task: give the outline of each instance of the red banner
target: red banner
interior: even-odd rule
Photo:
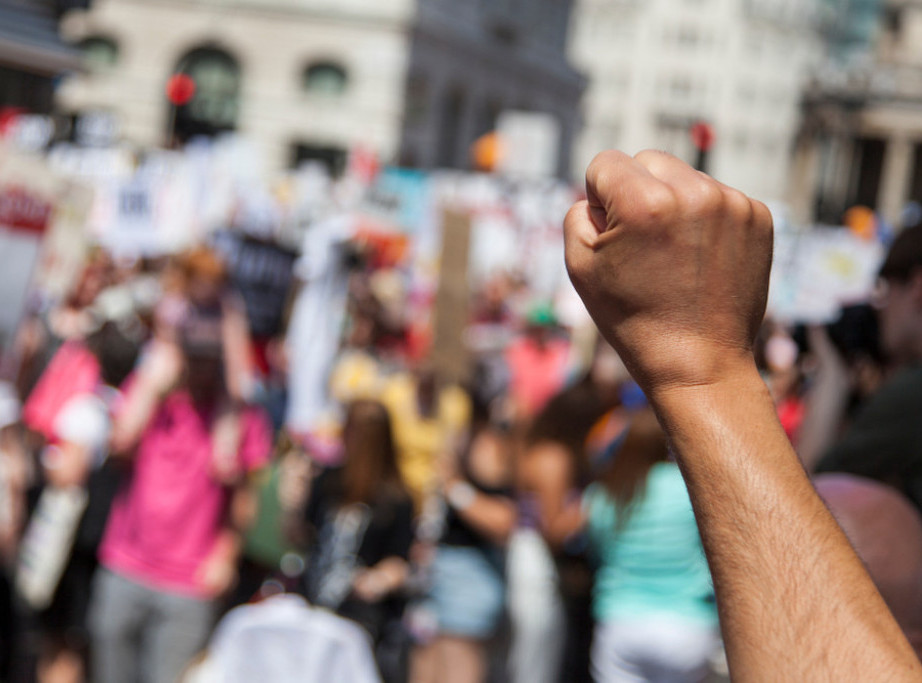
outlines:
[[[53,208],[52,204],[18,186],[8,186],[0,190],[0,227],[4,227],[39,234],[43,233],[48,225]]]

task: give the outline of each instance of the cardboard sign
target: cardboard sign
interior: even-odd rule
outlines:
[[[449,210],[443,214],[442,248],[439,271],[440,275],[433,313],[434,319],[434,330],[432,352],[432,359],[437,375],[447,381],[460,382],[464,380],[468,371],[467,349],[464,343],[464,330],[468,321],[469,290],[468,285],[468,258],[471,235],[471,218],[465,213]]]

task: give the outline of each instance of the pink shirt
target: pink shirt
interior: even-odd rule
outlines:
[[[54,428],[55,420],[62,407],[74,396],[93,393],[100,381],[100,370],[98,361],[82,342],[74,341],[66,341],[56,352],[26,401],[22,413],[22,418],[26,425],[51,440],[55,438]]]
[[[535,416],[546,404],[564,386],[569,355],[569,343],[563,340],[550,340],[542,347],[526,336],[511,343],[506,352],[506,361],[510,371],[510,393],[516,404],[523,409],[528,416]]]
[[[137,449],[130,478],[119,492],[114,502],[100,550],[100,561],[107,568],[153,588],[199,597],[207,597],[196,577],[197,570],[213,550],[226,517],[230,491],[212,478],[211,414],[196,409],[187,393],[178,391],[167,398],[151,421]],[[244,470],[253,469],[267,461],[271,446],[270,428],[262,411],[247,408],[242,415],[240,457]]]

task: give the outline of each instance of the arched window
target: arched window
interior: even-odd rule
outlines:
[[[83,54],[84,63],[89,71],[97,72],[113,68],[118,63],[119,51],[118,44],[113,39],[102,36],[93,36],[86,38],[80,42],[79,47]]]
[[[239,95],[241,78],[239,65],[231,55],[221,49],[210,47],[202,47],[187,53],[180,61],[174,73],[181,73],[190,77],[195,85],[194,95],[187,103],[175,108],[172,135],[177,141],[183,142],[197,135],[211,136],[236,128],[239,111]]]
[[[348,87],[348,75],[344,67],[334,62],[327,61],[311,63],[304,70],[302,76],[302,90],[308,94],[330,97],[340,96]]]

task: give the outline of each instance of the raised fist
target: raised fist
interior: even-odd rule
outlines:
[[[587,169],[587,200],[573,205],[565,220],[566,262],[571,279],[604,337],[614,346],[641,387],[649,394],[675,387],[711,384],[752,360],[752,343],[764,315],[772,251],[772,218],[766,207],[665,153],[647,150],[632,157],[617,151],[599,153]]]

